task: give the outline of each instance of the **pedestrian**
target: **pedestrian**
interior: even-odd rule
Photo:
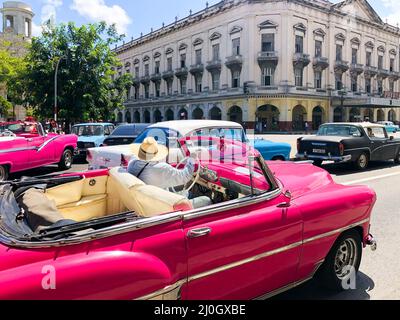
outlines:
[[[305,128],[305,134],[308,135],[309,133],[309,125],[307,121],[306,121],[304,126]]]

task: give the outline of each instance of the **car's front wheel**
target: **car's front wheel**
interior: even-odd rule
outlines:
[[[366,153],[362,153],[357,159],[355,163],[354,164],[356,168],[356,169],[360,170],[364,170],[368,167],[369,161],[369,157]]]
[[[360,235],[356,230],[351,230],[342,234],[335,243],[317,274],[317,278],[323,286],[336,291],[343,291],[350,285],[352,280],[356,280],[357,275],[361,261],[362,255],[362,243]]]
[[[73,159],[73,154],[71,150],[68,149],[64,150],[64,151],[60,161],[58,165],[60,170],[68,170],[72,167]]]
[[[8,167],[3,165],[0,165],[0,182],[2,181],[6,181],[8,179],[9,171]]]

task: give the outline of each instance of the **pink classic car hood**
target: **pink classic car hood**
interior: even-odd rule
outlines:
[[[289,190],[291,193],[293,198],[297,198],[312,191],[328,185],[334,183],[333,179],[328,172],[309,163],[281,162],[267,162],[270,169],[278,181],[283,185],[284,191]]]

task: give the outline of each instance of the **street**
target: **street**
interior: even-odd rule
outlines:
[[[336,182],[349,185],[364,184],[374,189],[377,194],[377,202],[372,217],[372,225],[371,232],[376,238],[378,242],[378,250],[373,252],[367,247],[363,252],[363,258],[357,283],[357,289],[335,294],[319,287],[315,282],[311,281],[299,287],[275,297],[272,299],[347,299],[351,300],[382,299],[400,299],[400,261],[398,257],[398,233],[400,229],[400,198],[399,194],[400,178],[400,167],[390,162],[371,163],[370,168],[364,172],[357,172],[345,165],[326,165],[322,167],[329,171]],[[43,175],[53,173],[57,170],[55,166],[49,166],[14,175],[10,178],[19,178],[25,176]],[[70,172],[83,171],[87,169],[87,164],[81,162],[74,165]]]

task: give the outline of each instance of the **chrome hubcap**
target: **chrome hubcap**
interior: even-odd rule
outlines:
[[[360,167],[364,168],[365,167],[367,163],[367,159],[365,155],[361,155],[359,159],[359,163]]]
[[[335,257],[335,263],[334,267],[336,275],[340,279],[346,278],[351,271],[351,269],[355,268],[357,261],[357,246],[356,242],[352,239],[346,239],[340,245]]]
[[[72,162],[72,156],[70,152],[67,152],[65,155],[65,164],[67,167],[71,166]]]

